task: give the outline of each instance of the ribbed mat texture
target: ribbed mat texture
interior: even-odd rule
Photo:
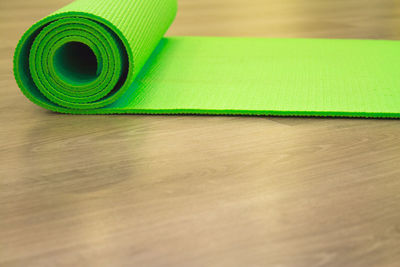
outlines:
[[[194,37],[163,37],[173,21],[177,11],[177,0],[77,0],[36,23],[23,35],[16,49],[14,59],[14,75],[21,90],[31,101],[43,107],[57,112],[79,114],[112,114],[117,113],[148,114],[232,114],[255,115],[379,117],[400,118],[400,42],[381,40],[290,39],[242,38]]]

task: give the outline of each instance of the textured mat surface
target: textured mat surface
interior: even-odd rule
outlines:
[[[400,42],[395,41],[312,39],[221,38],[209,37],[162,37],[173,21],[177,10],[177,0],[124,0],[120,1],[104,0],[78,0],[33,25],[22,37],[15,51],[14,72],[16,80],[22,91],[31,101],[50,110],[67,113],[90,114],[128,113],[171,114],[183,113],[198,114],[294,115],[321,116],[400,117]]]

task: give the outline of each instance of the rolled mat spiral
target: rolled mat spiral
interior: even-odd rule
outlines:
[[[230,114],[253,115],[379,117],[400,118],[400,42],[385,40],[286,39],[253,38],[187,37],[163,37],[175,18],[177,10],[177,0],[77,0],[36,23],[22,37],[14,54],[14,76],[23,93],[33,102],[52,111],[77,114],[111,114],[120,113],[143,114]]]

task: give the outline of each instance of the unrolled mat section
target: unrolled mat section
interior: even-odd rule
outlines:
[[[184,37],[163,37],[175,18],[177,7],[177,0],[77,0],[36,23],[23,35],[16,49],[14,59],[14,73],[17,83],[28,99],[42,107],[58,112],[80,114],[106,114],[121,113],[144,114],[215,114],[325,116],[385,117],[400,118],[400,42],[384,40],[285,39],[252,38]]]

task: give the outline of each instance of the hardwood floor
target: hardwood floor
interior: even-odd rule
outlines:
[[[21,34],[35,21],[70,2],[66,0],[0,1],[0,266],[364,266],[400,266],[400,120],[212,116],[74,116],[54,114],[32,104],[21,94],[12,76],[12,52]],[[167,35],[265,36],[270,37],[349,38],[400,39],[400,4],[394,0],[349,0],[345,1],[297,0],[180,0],[179,15]]]

